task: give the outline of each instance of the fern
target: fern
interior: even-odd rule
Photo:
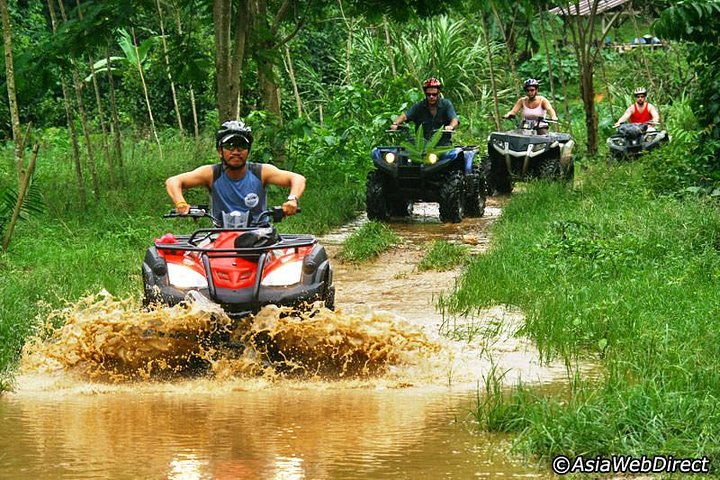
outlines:
[[[43,201],[39,187],[31,184],[24,199],[20,212],[19,219],[26,220],[34,214],[39,214],[45,212],[45,205]],[[0,192],[0,234],[4,233],[5,227],[10,220],[17,201],[17,190],[14,188],[8,188]]]

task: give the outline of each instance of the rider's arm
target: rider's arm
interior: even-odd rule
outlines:
[[[511,118],[512,116],[516,116],[518,112],[522,109],[523,105],[523,100],[521,97],[512,108],[511,110],[507,112],[504,116],[504,118]]]
[[[659,113],[655,106],[651,104],[648,104],[649,111],[652,117],[652,121],[655,123],[659,123],[660,121]]]
[[[449,123],[446,125],[446,129],[456,130],[455,129],[459,123],[459,120],[457,114],[451,101],[447,99],[444,99],[446,103],[447,107],[447,118],[451,119]]]
[[[289,197],[300,198],[304,192],[306,183],[305,177],[299,174],[281,169],[269,164],[262,164],[262,181],[263,185],[270,184],[290,188]],[[297,211],[298,201],[288,199],[282,206],[285,215],[294,215]]]
[[[543,106],[543,107],[549,115],[551,120],[555,120],[556,121],[558,120],[557,115],[554,109],[547,98],[543,98],[542,102]]]
[[[405,113],[401,113],[394,121],[391,128],[394,129],[398,127],[396,126],[402,125],[406,120],[407,122],[407,117]]]
[[[629,119],[632,114],[633,110],[633,106],[630,106],[620,118],[614,125],[616,127],[620,125],[621,123],[625,122]]]
[[[199,186],[203,186],[211,187],[213,174],[211,165],[204,165],[192,171],[169,177],[165,182],[166,190],[169,196],[175,205],[176,211],[180,214],[187,214],[189,210],[189,206],[185,200],[183,194],[183,190]]]

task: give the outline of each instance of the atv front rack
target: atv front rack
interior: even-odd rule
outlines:
[[[209,238],[214,234],[226,232],[248,232],[255,228],[228,229],[218,228],[211,229],[199,229],[191,235],[177,237],[178,243],[161,243],[155,242],[155,246],[158,250],[192,252],[199,253],[205,271],[208,287],[208,292],[210,299],[220,304],[230,303],[218,295],[218,289],[215,284],[210,263],[210,258],[230,258],[237,257],[257,259],[257,271],[251,299],[252,302],[258,302],[261,285],[262,275],[269,251],[280,249],[294,249],[316,245],[318,240],[312,235],[300,234],[283,234],[277,243],[258,247],[228,248],[221,249],[201,247],[193,243]],[[249,312],[242,312],[243,315]]]

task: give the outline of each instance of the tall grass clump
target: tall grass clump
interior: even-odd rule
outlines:
[[[450,270],[463,264],[468,258],[468,249],[465,245],[460,245],[441,240],[436,240],[431,243],[430,247],[416,267],[420,271],[434,270],[443,271]]]
[[[380,254],[400,242],[400,236],[386,225],[382,223],[374,221],[370,221],[364,225],[346,239],[338,255],[341,260],[354,263],[372,260]]]
[[[505,428],[520,433],[520,445],[538,455],[631,453],[687,456],[720,453],[720,411],[716,406],[720,390],[720,295],[717,287],[720,276],[720,214],[713,202],[657,195],[644,183],[642,173],[650,166],[642,162],[610,168],[593,164],[577,189],[540,182],[530,184],[526,193],[515,195],[494,230],[493,248],[472,262],[455,293],[445,306],[455,312],[469,312],[496,304],[518,305],[526,314],[525,333],[535,340],[544,359],[560,356],[570,365],[585,357],[601,362],[603,373],[601,380],[574,388],[569,399],[561,401],[530,395],[523,389],[510,394],[492,393],[501,400],[488,403],[490,410],[502,410]]]

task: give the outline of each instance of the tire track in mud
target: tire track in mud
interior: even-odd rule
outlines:
[[[399,245],[381,255],[373,261],[360,264],[343,263],[336,258],[344,239],[368,220],[364,215],[354,222],[318,240],[325,246],[333,261],[336,303],[341,309],[358,310],[389,311],[422,328],[428,337],[442,344],[445,351],[438,360],[450,362],[447,366],[448,383],[478,384],[494,365],[501,372],[505,372],[504,381],[509,385],[519,381],[545,383],[567,378],[565,365],[558,362],[541,365],[538,351],[529,340],[515,335],[525,319],[520,311],[507,306],[497,306],[468,317],[444,317],[436,305],[440,297],[451,293],[462,272],[461,268],[445,271],[418,271],[417,266],[433,241],[440,240],[467,245],[472,255],[482,254],[490,247],[489,226],[499,218],[508,197],[490,197],[488,201],[484,217],[466,218],[459,224],[444,224],[439,221],[437,205],[421,203],[414,206],[413,215],[408,219],[387,224],[403,238]]]

